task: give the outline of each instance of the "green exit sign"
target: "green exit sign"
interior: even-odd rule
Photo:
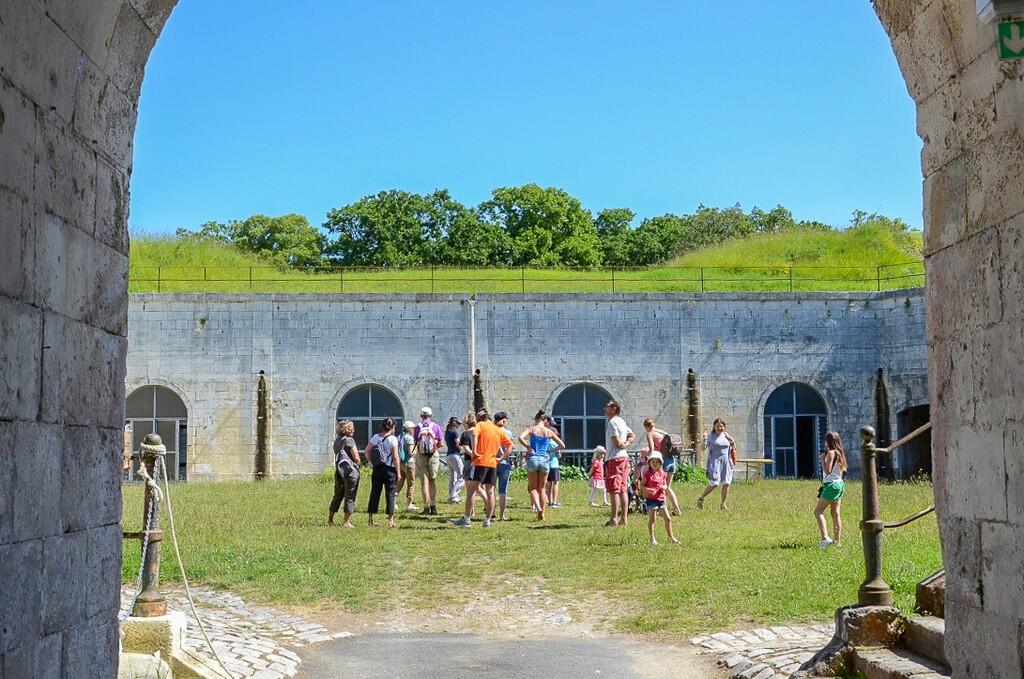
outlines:
[[[1024,59],[1024,20],[1020,21],[1006,21],[998,24],[998,36],[1000,55],[1000,59],[1005,60]]]

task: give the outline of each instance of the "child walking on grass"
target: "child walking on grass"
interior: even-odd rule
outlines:
[[[825,549],[832,545],[841,546],[841,501],[845,491],[843,475],[847,468],[847,462],[844,449],[839,434],[835,432],[827,432],[824,441],[826,450],[820,456],[823,479],[818,494],[818,500],[814,512],[821,539],[818,547]],[[829,535],[824,513],[826,508],[831,509],[835,539],[833,540]]]
[[[606,449],[602,446],[597,446],[593,452],[593,457],[590,470],[589,481],[590,490],[589,495],[589,503],[591,507],[595,507],[600,506],[594,501],[599,490],[602,495],[602,506],[609,506],[606,486],[604,476],[604,461],[606,454]]]
[[[663,459],[660,452],[654,451],[649,454],[646,467],[641,476],[639,487],[639,491],[645,502],[648,515],[648,532],[651,545],[658,545],[654,532],[654,526],[659,513],[663,518],[669,540],[674,543],[679,543],[672,531],[671,519],[666,503],[667,474],[663,469]]]

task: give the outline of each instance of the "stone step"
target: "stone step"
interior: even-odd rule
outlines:
[[[866,679],[937,679],[951,677],[951,673],[947,666],[903,648],[857,648],[854,653],[854,668],[862,673]]]
[[[925,614],[943,618],[944,614],[945,582],[945,572],[942,568],[918,583],[916,587],[916,600],[915,611],[921,614]]]
[[[932,616],[917,616],[909,619],[905,633],[905,644],[910,650],[948,666],[948,661],[945,654],[944,645],[944,619]]]

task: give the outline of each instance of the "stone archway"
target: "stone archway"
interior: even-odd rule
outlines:
[[[117,661],[117,601],[120,555],[120,471],[125,362],[128,185],[138,96],[148,54],[177,0],[95,0],[85,3],[25,0],[0,7],[0,222],[5,245],[0,256],[0,447],[11,461],[0,480],[0,649],[6,674],[32,676],[37,668],[60,668],[63,675],[113,676]],[[1024,585],[1019,584],[1020,544],[1024,544],[1024,424],[1018,412],[1024,381],[1019,359],[1024,347],[1024,66],[998,62],[993,27],[978,23],[971,0],[876,0],[875,8],[888,33],[918,113],[924,179],[930,379],[936,495],[947,570],[947,649],[957,677],[1017,676],[1024,662],[1018,636],[1024,624]]]

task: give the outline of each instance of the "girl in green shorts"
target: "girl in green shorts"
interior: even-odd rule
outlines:
[[[823,474],[822,484],[818,494],[818,501],[814,511],[821,538],[819,548],[824,549],[832,545],[841,546],[842,523],[841,518],[841,501],[845,491],[843,475],[847,468],[847,462],[840,436],[835,432],[827,432],[824,439],[825,452],[820,455],[821,467]],[[824,513],[826,508],[831,508],[835,540],[829,537]]]

